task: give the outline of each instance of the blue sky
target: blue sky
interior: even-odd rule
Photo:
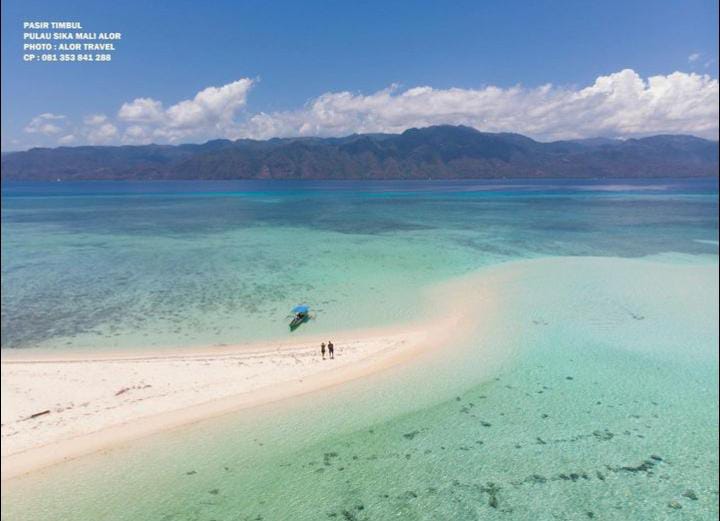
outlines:
[[[330,135],[362,131],[399,131],[409,126],[443,122],[471,124],[484,130],[515,130],[543,139],[610,133],[622,137],[649,131],[689,132],[708,137],[717,136],[717,97],[718,57],[717,0],[654,1],[539,1],[429,2],[119,1],[7,0],[2,3],[2,150],[42,145],[98,143],[203,141],[208,138],[308,134]],[[22,22],[28,20],[79,20],[89,31],[119,31],[124,34],[111,63],[22,63]],[[138,98],[155,102],[150,116],[134,104],[120,117],[120,108]],[[207,97],[222,98],[221,109],[207,108]],[[207,111],[192,120],[180,111]],[[679,115],[677,99],[691,100]],[[636,112],[631,120],[619,121],[621,113]],[[649,107],[660,106],[663,113],[648,114]],[[595,83],[602,77],[609,78],[609,87]],[[208,86],[219,89],[196,98]],[[221,90],[244,78],[248,82]],[[666,78],[653,86],[649,78]],[[568,113],[552,121],[552,113]],[[534,107],[544,107],[541,114],[533,114]]]

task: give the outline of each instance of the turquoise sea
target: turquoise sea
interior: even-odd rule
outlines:
[[[123,350],[228,344],[287,337],[286,315],[291,306],[304,301],[317,310],[317,319],[298,330],[299,336],[401,322],[434,311],[418,304],[427,287],[468,275],[468,291],[488,291],[497,301],[491,317],[478,317],[478,330],[471,340],[374,376],[253,411],[216,418],[9,482],[3,486],[2,519],[138,520],[613,519],[718,519],[718,185],[717,180],[596,181],[324,182],[4,183],[2,209],[2,350]]]

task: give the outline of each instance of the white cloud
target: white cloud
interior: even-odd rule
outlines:
[[[118,135],[118,129],[113,123],[103,123],[102,124],[89,128],[86,132],[88,142],[92,144],[109,144],[113,142]]]
[[[117,126],[104,114],[92,114],[83,118],[83,126],[75,131],[82,135],[87,143],[96,145],[103,144],[109,144],[114,143],[119,134]]]
[[[62,132],[63,128],[61,122],[65,119],[65,115],[59,115],[51,113],[43,113],[33,118],[24,129],[25,132],[31,134],[39,134],[47,136],[55,135]]]
[[[653,76],[643,80],[634,70],[627,69],[610,75],[598,77],[592,85],[578,89],[548,85],[532,88],[517,86],[502,88],[491,86],[475,89],[416,87],[402,91],[395,86],[367,95],[344,92],[322,94],[299,110],[257,114],[249,118],[232,138],[241,136],[262,138],[299,135],[343,135],[355,132],[400,132],[408,128],[439,124],[462,124],[492,132],[519,132],[542,140],[601,136],[627,136],[660,133],[691,133],[717,139],[718,127],[718,80],[705,75],[677,72],[664,76]]]
[[[104,123],[108,120],[107,116],[103,114],[95,114],[86,116],[83,120],[86,125],[94,126],[98,126]]]
[[[228,124],[232,121],[235,115],[235,111],[246,104],[247,95],[254,82],[250,79],[242,79],[218,88],[214,87],[209,87],[201,91],[191,100],[186,100],[170,107],[166,112],[169,126],[173,128],[195,128],[205,126],[220,126]]]
[[[147,142],[149,138],[148,134],[144,127],[140,125],[131,125],[125,129],[122,139],[123,144],[139,144]]]
[[[56,144],[73,137],[75,143],[107,144],[112,143],[132,144],[194,142],[223,137],[232,139],[247,137],[262,139],[279,136],[334,136],[371,132],[401,132],[409,128],[440,124],[461,124],[492,132],[518,132],[540,140],[576,138],[600,136],[627,137],[663,133],[689,133],[713,139],[718,138],[718,80],[706,74],[677,72],[643,78],[632,70],[626,69],[597,79],[592,84],[582,87],[546,85],[531,88],[520,85],[508,87],[486,86],[475,89],[456,88],[440,89],[424,86],[403,89],[396,85],[368,94],[345,92],[326,92],[295,110],[249,114],[242,113],[255,80],[244,78],[223,86],[205,88],[192,97],[165,108],[162,102],[149,98],[138,98],[122,104],[115,119],[99,113],[88,115],[79,126],[69,130],[64,116],[47,113],[36,116],[25,128],[26,132]]]
[[[138,98],[128,103],[124,103],[118,112],[118,117],[121,121],[134,124],[131,132],[126,134],[127,139],[137,139],[142,135],[172,142],[185,138],[200,136],[213,137],[231,132],[235,124],[235,119],[238,110],[246,105],[248,93],[255,81],[247,77],[220,87],[208,87],[200,91],[191,99],[183,100],[165,109],[162,102],[148,98]]]
[[[75,142],[77,137],[73,134],[68,134],[66,135],[61,137],[57,140],[59,145],[69,145]]]
[[[118,118],[123,121],[135,123],[160,123],[164,116],[161,102],[148,98],[137,98],[131,102],[123,104],[119,110],[118,114]]]
[[[700,59],[701,55],[700,53],[693,53],[688,56],[688,61],[692,63],[697,61]]]

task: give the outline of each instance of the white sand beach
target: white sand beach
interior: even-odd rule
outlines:
[[[1,365],[2,381],[2,479],[6,480],[37,469],[110,447],[115,444],[236,410],[249,408],[314,391],[387,369],[428,349],[440,349],[477,325],[477,318],[492,300],[489,291],[468,292],[462,280],[434,289],[433,294],[448,304],[442,314],[431,319],[392,328],[342,332],[329,337],[218,347],[185,351],[128,353],[22,353],[4,354]],[[330,337],[335,345],[335,359],[322,359],[319,344]]]

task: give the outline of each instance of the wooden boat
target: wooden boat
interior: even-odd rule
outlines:
[[[304,305],[299,305],[292,309],[293,317],[289,325],[290,331],[293,331],[299,327],[300,325],[309,320],[310,316],[309,311],[309,307]]]

